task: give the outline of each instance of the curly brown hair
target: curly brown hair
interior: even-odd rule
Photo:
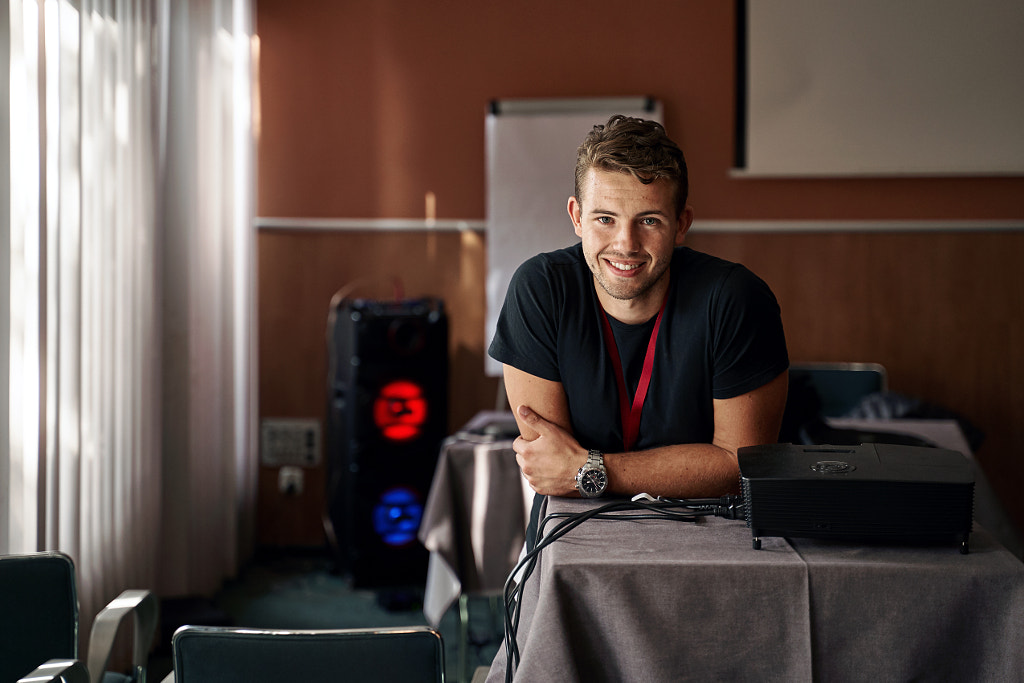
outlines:
[[[575,171],[575,197],[582,203],[581,188],[589,170],[593,168],[630,173],[646,185],[660,178],[668,179],[676,184],[675,208],[679,216],[684,211],[688,196],[688,176],[686,163],[682,150],[668,136],[663,126],[659,122],[617,114],[611,117],[606,124],[594,126],[578,149]]]

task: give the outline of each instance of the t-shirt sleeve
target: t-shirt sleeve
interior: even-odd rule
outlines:
[[[561,381],[558,365],[557,350],[557,332],[554,317],[559,309],[546,270],[547,266],[540,257],[535,257],[523,263],[513,274],[497,322],[495,334],[488,349],[489,355],[496,360],[538,377],[554,381]]]
[[[766,384],[788,368],[789,362],[780,308],[774,295],[766,283],[744,267],[736,265],[722,282],[715,294],[712,306],[714,357],[713,398],[724,399],[741,395]]]

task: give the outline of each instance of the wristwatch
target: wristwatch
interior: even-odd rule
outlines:
[[[588,458],[586,462],[579,470],[575,478],[575,487],[583,498],[595,498],[601,496],[607,488],[607,473],[604,463],[603,453],[595,449],[591,449],[588,454]]]

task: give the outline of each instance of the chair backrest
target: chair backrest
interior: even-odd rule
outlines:
[[[73,561],[66,555],[55,552],[0,556],[0,683],[12,683],[50,659],[77,659],[78,623],[78,608]]]
[[[887,390],[887,376],[883,366],[876,363],[837,362],[833,363],[793,363],[790,368],[790,381],[791,391],[795,391],[802,382],[813,389],[820,401],[820,417],[840,417],[858,405],[865,396]]]
[[[386,683],[441,683],[444,675],[444,650],[441,636],[437,631],[423,626],[367,629],[293,630],[269,630],[228,627],[182,626],[172,636],[175,683],[253,683],[291,681],[335,683],[339,681]]]

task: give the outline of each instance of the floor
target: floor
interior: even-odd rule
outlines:
[[[422,612],[422,588],[375,590],[353,588],[350,578],[335,571],[333,561],[326,553],[297,551],[289,554],[261,554],[242,571],[237,579],[228,582],[214,599],[193,598],[166,600],[161,604],[161,625],[147,675],[147,680],[159,683],[173,668],[170,639],[175,629],[184,624],[245,626],[259,628],[306,629],[422,625],[428,624]],[[460,671],[459,630],[457,607],[450,609],[438,627],[445,645],[446,681],[468,683],[475,669],[490,664],[499,646],[503,631],[499,601],[481,597],[469,601],[469,632],[464,671]]]

